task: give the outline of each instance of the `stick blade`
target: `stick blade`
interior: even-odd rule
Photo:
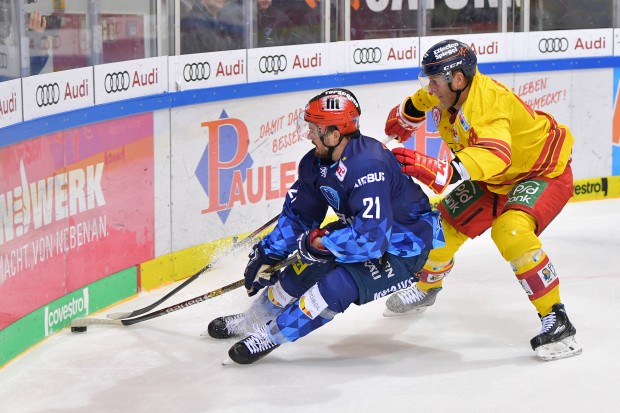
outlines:
[[[76,318],[71,321],[70,326],[73,327],[85,327],[93,325],[124,325],[120,320],[114,320],[95,318]]]
[[[118,312],[114,313],[111,313],[106,316],[108,319],[115,320],[119,320],[132,317],[131,316],[132,312]]]

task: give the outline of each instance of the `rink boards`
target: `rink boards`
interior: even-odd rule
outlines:
[[[111,96],[96,82],[120,67],[103,65],[69,74],[61,72],[2,84],[3,103],[0,160],[0,366],[34,344],[68,325],[72,318],[90,315],[132,295],[190,276],[231,245],[233,238],[249,233],[278,213],[290,185],[295,181],[298,160],[312,146],[300,139],[295,130],[296,118],[308,99],[328,87],[347,87],[357,95],[363,110],[361,131],[382,140],[385,117],[390,108],[417,89],[420,52],[440,38],[415,38],[312,46],[281,51],[292,62],[299,61],[294,72],[259,75],[255,67],[268,49],[222,54],[147,59],[135,66],[138,82],[128,93]],[[559,57],[535,51],[542,34],[504,34],[460,36],[477,48],[482,70],[510,87],[532,108],[548,111],[571,128],[576,138],[573,154],[576,201],[620,196],[619,116],[616,107],[620,63],[615,56],[613,30],[549,33],[571,39],[572,50]],[[48,107],[39,111],[24,94],[39,82],[70,83],[87,95],[56,109]],[[183,80],[183,68],[193,59],[216,59],[211,66],[233,76],[214,83],[197,84]],[[426,122],[406,145],[439,158],[449,155],[432,122]],[[382,49],[387,57],[393,51],[394,60],[361,67],[342,57],[369,45]]]

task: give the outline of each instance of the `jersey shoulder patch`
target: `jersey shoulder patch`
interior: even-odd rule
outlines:
[[[320,188],[321,192],[330,205],[336,210],[339,210],[339,195],[337,191],[332,188],[328,186],[321,186]]]

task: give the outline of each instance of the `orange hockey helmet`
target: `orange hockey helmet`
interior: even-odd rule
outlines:
[[[361,110],[357,98],[348,89],[335,88],[324,91],[310,100],[301,116],[307,122],[315,124],[324,131],[328,126],[335,126],[342,135],[346,135],[354,133],[359,130],[359,118],[361,114]]]

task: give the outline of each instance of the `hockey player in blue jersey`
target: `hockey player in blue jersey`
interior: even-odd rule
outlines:
[[[432,211],[427,197],[418,185],[403,173],[393,154],[379,141],[361,134],[359,130],[360,105],[354,95],[346,89],[329,89],[309,101],[297,124],[299,135],[312,141],[315,148],[304,156],[299,165],[298,178],[289,191],[276,227],[260,242],[253,247],[245,272],[245,285],[250,296],[267,287],[244,313],[217,318],[210,323],[207,331],[214,339],[248,335],[229,349],[230,359],[241,364],[251,364],[285,343],[295,341],[329,322],[352,304],[362,305],[412,285],[427,259],[430,249],[443,245],[443,233],[437,213]],[[263,272],[265,268],[284,259],[296,250],[301,259],[278,274],[270,275]],[[339,219],[323,228],[318,228],[325,218],[330,206]]]

